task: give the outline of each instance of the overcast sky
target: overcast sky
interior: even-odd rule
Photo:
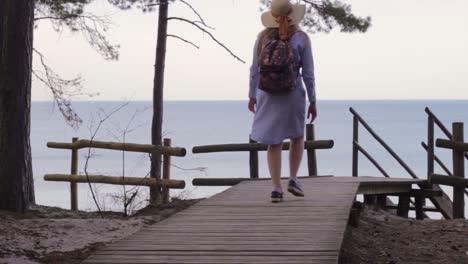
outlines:
[[[316,69],[317,99],[468,99],[468,0],[345,0],[353,6],[353,11],[359,15],[372,17],[372,26],[366,34],[348,34],[339,32],[311,34]],[[216,28],[213,34],[248,63],[240,63],[196,29],[176,21],[170,21],[169,30],[200,45],[200,51],[175,39],[169,39],[166,69],[165,100],[245,100],[248,93],[248,74],[255,37],[262,28],[260,21],[259,0],[190,0],[209,24]],[[113,23],[108,35],[111,42],[120,45],[120,59],[116,61],[106,61],[90,47],[79,33],[71,34],[65,31],[60,33],[53,31],[46,21],[41,21],[35,32],[35,47],[45,55],[49,64],[64,77],[72,77],[79,74],[84,78],[84,88],[86,92],[99,92],[100,96],[92,100],[121,100],[125,98],[136,100],[151,100],[157,24],[157,12],[143,14],[140,10],[120,11],[110,6],[106,0],[97,0],[87,10],[99,15],[110,15]],[[39,83],[33,82],[33,100],[51,100],[51,94]],[[169,14],[195,18],[186,6],[174,3]],[[36,59],[35,68],[40,69]]]

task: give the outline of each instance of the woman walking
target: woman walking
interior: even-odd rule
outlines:
[[[317,115],[315,92],[315,83],[313,59],[310,40],[307,34],[299,29],[298,25],[305,15],[305,5],[291,4],[289,0],[272,0],[270,11],[264,13],[261,18],[263,24],[265,28],[258,36],[254,50],[253,62],[250,71],[249,103],[247,108],[255,114],[251,134],[252,139],[261,143],[268,144],[267,158],[269,170],[272,179],[273,189],[270,200],[275,203],[283,201],[283,193],[280,179],[281,175],[281,160],[282,144],[285,139],[291,139],[289,155],[290,178],[287,190],[295,196],[305,196],[297,179],[298,170],[302,159],[304,144],[304,136],[306,101],[304,82],[310,104],[307,112],[313,122]]]

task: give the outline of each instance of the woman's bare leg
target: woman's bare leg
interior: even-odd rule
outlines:
[[[291,142],[289,154],[290,175],[291,179],[296,179],[303,155],[304,147],[304,137],[297,137],[299,138],[291,139]]]
[[[281,174],[281,161],[282,143],[278,144],[268,146],[267,155],[268,165],[270,173],[272,179],[273,187],[277,190],[281,190],[281,184],[280,180]]]

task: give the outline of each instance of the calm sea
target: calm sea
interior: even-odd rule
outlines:
[[[427,138],[427,116],[424,111],[425,106],[429,106],[450,130],[453,121],[468,122],[468,101],[320,101],[318,104],[319,116],[316,122],[316,134],[318,139],[333,139],[336,145],[332,150],[318,150],[318,170],[321,175],[351,175],[352,117],[348,107],[353,107],[374,129],[408,164],[421,177],[426,178],[426,154],[420,143]],[[183,158],[173,158],[172,178],[187,181],[187,188],[182,191],[172,191],[171,195],[186,198],[207,197],[223,190],[217,187],[192,187],[191,180],[197,177],[249,177],[248,153],[191,154],[191,148],[198,145],[247,142],[253,116],[247,110],[246,101],[171,101],[164,104],[164,136],[172,139],[173,145],[187,148],[189,154]],[[32,107],[32,118],[31,139],[37,202],[41,204],[69,208],[69,185],[65,183],[45,182],[42,175],[50,173],[70,173],[70,151],[46,148],[46,142],[70,142],[73,137],[88,139],[95,133],[101,118],[121,106],[123,102],[75,102],[74,107],[83,120],[82,125],[76,130],[66,125],[60,113],[51,102],[33,102]],[[101,125],[94,140],[113,141],[124,141],[135,143],[149,143],[151,127],[151,102],[132,102],[114,114]],[[146,176],[149,170],[149,159],[146,155],[111,151],[96,150],[89,160],[87,172],[94,174],[135,176]],[[401,177],[410,177],[387,152],[361,127],[360,134],[360,142],[391,175]],[[103,209],[119,210],[123,188],[104,185],[95,185],[94,188]],[[79,209],[95,209],[87,184],[80,184],[79,189]],[[360,159],[360,175],[382,176],[361,154]],[[437,149],[436,153],[450,168],[451,162],[450,151]],[[265,154],[260,154],[260,177],[268,177]],[[89,152],[83,148],[80,152],[80,172],[84,171],[85,160]],[[142,187],[139,191],[139,200],[144,200],[147,191]],[[287,175],[287,153],[283,155],[284,175]],[[304,161],[299,172],[304,175],[308,172]],[[437,128],[437,137],[443,136]],[[443,173],[437,166],[437,172]]]

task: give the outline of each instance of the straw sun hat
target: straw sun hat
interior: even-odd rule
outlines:
[[[277,18],[280,16],[286,16],[290,19],[289,24],[292,25],[298,24],[303,18],[305,14],[306,10],[306,6],[299,4],[293,4],[288,0],[273,0],[271,4],[270,10],[262,14],[261,19],[263,25],[267,28],[276,28],[280,27],[280,25]]]

